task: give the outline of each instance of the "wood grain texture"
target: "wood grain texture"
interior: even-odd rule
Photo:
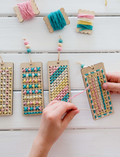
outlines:
[[[18,53],[22,52],[26,52],[22,39],[26,38],[31,46],[32,52],[57,52],[57,48],[59,37],[60,34],[63,40],[63,46],[62,51],[65,52],[101,52],[108,51],[106,52],[112,51],[112,52],[116,51],[120,51],[119,41],[120,35],[120,27],[119,29],[120,21],[120,17],[96,17],[94,20],[94,27],[92,35],[87,35],[74,32],[77,25],[77,18],[73,17],[70,17],[69,19],[71,23],[70,25],[66,26],[63,30],[57,31],[51,34],[48,30],[42,17],[34,18],[33,19],[33,20],[28,21],[24,21],[24,23],[19,23],[17,18],[15,17],[7,18],[9,17],[2,17],[4,18],[0,18],[1,23],[0,26],[0,52],[14,53],[14,52]]]
[[[68,126],[69,129],[78,128],[120,128],[120,122],[119,124],[120,117],[120,113],[119,115],[120,110],[120,106],[119,104],[120,100],[120,96],[118,95],[112,95],[112,99],[114,110],[114,114],[97,121],[94,121],[92,117],[91,111],[82,111],[72,120]],[[9,129],[38,129],[40,124],[41,116],[32,116],[28,117],[22,116],[22,112],[21,97],[21,92],[14,92],[13,99],[14,97],[13,108],[13,115],[8,117],[0,117],[0,130]],[[72,104],[73,102],[78,108],[79,109],[86,108],[84,109],[89,109],[89,104],[88,102],[86,93],[85,93],[81,95],[80,95],[72,100]],[[44,98],[45,106],[47,106],[49,102],[49,98],[48,91],[45,91],[44,94]],[[79,93],[81,91],[77,90],[79,91],[73,91],[71,92],[71,96],[72,96]]]
[[[80,65],[75,63],[77,62],[76,61],[80,62],[86,65],[90,65],[102,62],[104,63],[106,72],[111,72],[120,71],[120,54],[118,53],[68,53],[66,54],[62,53],[61,55],[60,53],[60,60],[69,60],[70,79],[71,89],[84,89],[84,86],[81,73],[80,70]],[[23,63],[29,62],[29,55],[27,54],[1,54],[2,57],[5,62],[14,62],[14,90],[21,90],[21,82],[20,78],[21,78],[20,68],[20,64]],[[56,61],[59,55],[51,53],[53,54],[44,53],[44,54],[31,54],[33,62],[37,62],[41,61],[43,64],[43,78],[44,90],[48,90],[48,81],[47,66],[47,62],[50,61]],[[113,63],[115,64],[110,64]]]
[[[96,15],[120,15],[120,1],[118,0],[109,0],[107,6],[105,6],[105,0],[77,0],[71,1],[67,0],[63,0],[55,2],[54,0],[48,1],[50,0],[36,0],[36,3],[40,11],[40,16],[43,16],[49,14],[50,12],[55,11],[61,8],[62,7],[64,7],[67,14],[70,15],[77,15],[78,9],[84,9],[94,11],[96,12]],[[10,0],[12,1],[5,0],[1,0],[0,11],[0,15],[3,16],[15,16],[15,14],[13,10],[13,7],[17,5],[15,4],[21,3],[26,1],[28,0],[22,0],[24,1],[18,0]]]
[[[120,155],[120,129],[93,129],[89,129],[85,130],[84,129],[80,130],[68,130],[64,131],[64,132],[58,140],[53,146],[48,155],[48,157],[74,157],[72,156],[79,157],[109,157],[119,157]],[[0,153],[2,157],[8,157],[8,153],[10,157],[16,157],[14,156],[21,157],[27,157],[29,153],[34,139],[38,131],[8,131],[10,132],[5,131],[1,131],[0,134],[1,143],[0,144]]]

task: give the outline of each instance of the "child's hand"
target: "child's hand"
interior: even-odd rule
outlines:
[[[79,114],[79,111],[75,105],[71,103],[62,102],[57,101],[53,101],[44,109],[42,117],[39,131],[37,136],[35,140],[29,157],[46,157],[51,147],[63,132],[66,128],[69,123],[78,112]],[[36,156],[34,152],[38,153],[36,154]],[[64,118],[63,116],[64,114]]]
[[[112,93],[116,93],[120,94],[120,72],[114,72],[112,73],[108,73],[106,74],[108,82],[107,82],[103,84],[103,88],[110,91],[111,95]]]

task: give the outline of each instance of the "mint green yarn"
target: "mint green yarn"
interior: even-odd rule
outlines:
[[[63,29],[64,27],[65,25],[66,27],[66,22],[63,15],[59,9],[58,11],[52,12],[48,15],[48,18],[52,27],[54,31]]]

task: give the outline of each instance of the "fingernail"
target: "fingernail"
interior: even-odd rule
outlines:
[[[81,111],[79,110],[75,110],[75,115],[79,113]]]
[[[107,89],[107,84],[105,84],[107,83],[103,84],[103,88],[106,89]]]

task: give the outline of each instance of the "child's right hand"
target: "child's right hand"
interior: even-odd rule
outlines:
[[[103,88],[109,91],[110,91],[111,94],[116,93],[120,94],[120,72],[111,72],[113,73],[108,73],[106,74],[108,82],[107,82],[103,84]]]

